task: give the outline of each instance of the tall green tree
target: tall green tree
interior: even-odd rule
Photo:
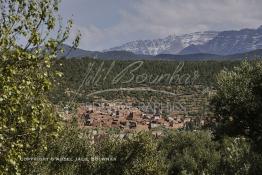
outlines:
[[[72,20],[68,21],[67,26],[63,27],[58,13],[60,0],[0,0],[0,172],[4,174],[19,174],[27,171],[24,166],[26,163],[22,161],[24,157],[33,156],[40,149],[47,149],[47,140],[55,138],[59,130],[58,116],[55,114],[54,109],[48,100],[47,94],[52,86],[53,79],[56,74],[61,75],[51,71],[52,62],[59,50],[59,45],[63,43],[69,37],[72,24]],[[79,37],[77,37],[73,44],[78,44]]]
[[[257,149],[257,151],[262,152],[262,85],[262,64],[260,60],[254,63],[250,63],[245,60],[240,66],[231,71],[223,71],[218,75],[217,80],[217,92],[212,101],[213,108],[215,113],[218,118],[219,126],[217,130],[217,134],[221,136],[225,134],[232,136],[237,136],[242,135],[247,137],[251,139],[254,143],[254,145]]]

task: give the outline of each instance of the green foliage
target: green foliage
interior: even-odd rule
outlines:
[[[170,135],[164,139],[162,145],[161,145],[164,149],[166,153],[169,166],[169,174],[215,174],[220,161],[220,155],[217,150],[218,144],[212,140],[212,135],[208,132],[201,131],[197,132],[176,132]]]
[[[108,135],[103,137],[103,139],[93,144],[90,130],[82,130],[71,127],[65,129],[60,136],[61,137],[50,144],[50,148],[47,152],[43,152],[39,154],[40,157],[57,158],[71,158],[74,160],[81,158],[85,161],[47,161],[38,163],[34,172],[42,174],[89,174],[102,175],[106,174],[111,175],[132,175],[130,174],[160,175],[165,174],[166,170],[165,162],[161,153],[158,149],[158,142],[155,142],[152,136],[147,133],[138,134],[126,139],[120,139],[115,135]],[[112,160],[108,161],[102,160],[102,158],[111,158]],[[97,158],[97,160],[91,160],[93,159]]]
[[[96,162],[90,161],[95,154],[95,150],[94,146],[91,141],[91,137],[88,130],[84,130],[78,129],[74,127],[65,127],[62,131],[59,136],[56,140],[51,140],[49,143],[49,147],[48,151],[43,151],[36,154],[40,157],[44,157],[49,159],[48,161],[36,162],[36,166],[32,170],[32,172],[40,174],[58,174],[56,175],[63,174],[92,174],[96,166]],[[71,160],[61,160],[64,158],[68,158]],[[78,158],[84,161],[77,161]],[[89,161],[83,159],[87,158]]]
[[[72,21],[68,21],[68,26],[63,30],[62,26],[57,26],[58,16],[59,0],[0,0],[0,117],[0,172],[3,174],[14,174],[25,173],[30,170],[22,160],[24,157],[34,157],[35,153],[40,149],[47,149],[47,140],[54,139],[57,135],[60,128],[57,117],[52,106],[47,97],[47,94],[52,86],[52,81],[56,73],[51,71],[52,59],[56,57],[59,45],[68,38],[70,29],[72,25]],[[51,37],[55,32],[58,32],[57,36]]]
[[[249,159],[253,156],[250,152],[250,143],[247,139],[240,137],[242,138],[235,138],[225,137],[221,142],[219,150],[220,150],[221,158],[220,164],[219,171],[224,173],[225,174],[249,174],[250,169],[252,164],[252,160]]]
[[[117,134],[97,136],[94,143],[93,131],[86,129],[80,129],[73,127],[66,127],[61,133],[59,138],[51,141],[48,151],[43,151],[37,154],[38,157],[53,158],[68,158],[72,161],[62,161],[56,160],[50,161],[34,162],[34,169],[31,170],[31,174],[37,173],[40,174],[87,174],[102,175],[106,174],[111,175],[123,175],[140,174],[153,175],[157,174],[161,175],[168,174],[172,175],[187,174],[217,174],[221,175],[240,174],[253,174],[259,170],[259,163],[261,163],[261,157],[250,151],[250,144],[249,140],[242,138],[225,138],[220,141],[213,140],[213,137],[209,131],[185,132],[169,132],[162,138],[155,139],[150,133],[139,133],[122,138],[121,140]],[[112,161],[104,161],[100,158],[112,158]],[[99,158],[93,161],[92,158]]]
[[[116,162],[106,163],[106,162],[100,165],[98,170],[96,174],[128,175],[136,174],[151,175],[161,175],[166,173],[166,166],[163,157],[163,153],[158,148],[158,144],[150,133],[139,133],[136,135],[130,137],[132,138],[121,140],[107,140],[100,145],[102,145],[101,152],[103,156],[112,156],[116,158]]]
[[[217,132],[218,135],[222,135],[227,134],[232,136],[237,135],[241,135],[249,137],[253,141],[257,151],[261,152],[262,144],[262,62],[256,62],[255,64],[251,64],[245,61],[238,67],[231,71],[223,71],[218,75],[217,80],[217,92],[215,96],[212,101],[214,107],[214,111],[217,116],[220,123]]]

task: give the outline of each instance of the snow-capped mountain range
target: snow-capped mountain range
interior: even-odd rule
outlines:
[[[184,49],[179,53],[182,54],[186,54],[203,53],[207,53],[221,55],[227,55],[241,53],[247,52],[259,49],[262,49],[262,26],[256,29],[244,29],[237,31],[227,31],[221,32],[213,39],[201,45],[192,45]]]
[[[165,54],[177,54],[185,48],[191,45],[198,45],[203,44],[217,36],[218,32],[208,31],[206,32],[199,32],[188,34],[182,35],[180,36],[170,35],[167,37],[162,39],[148,40],[140,40],[129,42],[121,46],[112,48],[106,51],[128,51],[132,52],[136,54],[152,55]]]
[[[115,47],[105,51],[127,51],[132,52],[136,54],[150,55],[167,54],[184,54],[207,53],[213,54],[224,55],[233,54],[246,52],[258,49],[262,49],[262,26],[256,29],[244,29],[237,31],[228,31],[218,32],[214,31],[198,32],[192,33],[179,36],[171,35],[167,37],[162,39],[146,40],[140,40],[129,42],[121,46]]]

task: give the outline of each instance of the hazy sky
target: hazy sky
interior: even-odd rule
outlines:
[[[178,35],[197,31],[216,30],[226,30],[246,28],[256,28],[262,24],[262,0],[62,0],[61,14],[65,19],[73,16],[75,23],[73,33],[80,29],[82,36],[80,48],[88,50],[101,50],[120,45],[129,41],[144,39],[149,39],[165,37],[171,34]]]

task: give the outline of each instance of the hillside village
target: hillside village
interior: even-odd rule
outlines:
[[[181,129],[189,127],[193,122],[199,125],[205,125],[205,119],[200,119],[197,121],[188,116],[184,113],[176,111],[172,111],[167,115],[162,112],[160,108],[156,108],[152,111],[146,111],[141,107],[134,106],[130,103],[109,103],[105,102],[103,103],[95,103],[91,105],[84,105],[79,107],[77,112],[78,114],[78,123],[81,128],[100,128],[105,129],[112,128],[120,130],[120,132],[136,132],[150,130],[157,130],[161,128],[172,129]]]

